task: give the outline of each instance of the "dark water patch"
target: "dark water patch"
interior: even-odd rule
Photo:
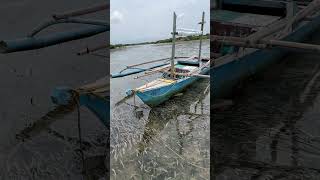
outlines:
[[[214,156],[212,159],[214,165],[211,173],[218,179],[254,179],[317,179],[320,175],[320,146],[318,138],[320,131],[310,131],[310,127],[319,127],[316,121],[320,114],[319,102],[320,79],[319,75],[320,69],[319,55],[299,53],[290,55],[281,62],[272,66],[266,71],[259,74],[250,80],[237,92],[233,98],[234,105],[227,109],[221,110],[214,110],[212,115],[213,119],[211,135],[212,149]]]
[[[60,86],[78,87],[96,80],[108,74],[109,62],[105,59],[97,58],[93,56],[77,56],[77,52],[85,48],[103,44],[109,40],[106,33],[91,38],[67,43],[42,49],[11,54],[0,55],[0,69],[1,81],[0,96],[1,100],[0,104],[1,110],[0,115],[1,119],[0,142],[0,179],[83,179],[81,156],[79,152],[79,147],[77,127],[77,115],[75,109],[61,108],[55,113],[49,112],[50,118],[41,118],[54,108],[50,98],[51,93],[54,88]],[[0,3],[1,26],[0,31],[0,39],[12,39],[24,37],[36,26],[50,17],[54,13],[85,7],[98,3],[104,3],[105,1],[49,1],[9,1],[5,0]],[[91,112],[84,108],[80,108],[84,143],[84,151],[86,159],[98,170],[102,169],[107,173],[101,163],[95,157],[103,157],[107,154],[106,146],[109,135],[105,128]],[[59,31],[63,31],[81,26],[62,26],[43,31],[41,35]],[[22,131],[29,138],[23,142],[15,136]],[[90,18],[106,19],[106,12],[95,15],[90,15]],[[97,173],[101,177],[105,176]]]

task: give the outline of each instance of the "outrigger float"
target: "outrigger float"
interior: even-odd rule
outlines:
[[[320,27],[320,0],[306,1],[288,1],[266,0],[218,0],[215,8],[211,8],[211,58],[213,58],[213,62],[211,74],[211,85],[214,99],[224,98],[230,95],[236,86],[243,80],[252,75],[273,64],[285,56],[288,52],[300,50],[320,53],[320,46],[311,44],[301,43],[305,40]]]
[[[94,13],[101,11],[106,11],[110,8],[108,3],[104,3],[81,9],[54,15],[53,14],[52,19],[41,24],[30,32],[26,37],[12,40],[4,40],[0,41],[0,53],[12,53],[22,51],[38,49],[74,40],[82,39],[102,33],[110,30],[110,26],[108,20],[97,20],[93,19],[77,18],[79,16]],[[110,114],[109,97],[109,77],[107,76],[95,82],[77,88],[65,87],[58,87],[53,90],[51,97],[53,103],[59,106],[66,107],[69,105],[76,106],[74,105],[84,106],[93,112],[105,126],[109,127]],[[58,32],[47,35],[38,35],[40,32],[49,27],[61,23],[83,24],[88,26],[77,29],[64,32]],[[88,48],[78,53],[78,55],[85,55],[103,49],[110,47],[106,44],[90,49]],[[50,112],[46,114],[54,114]]]
[[[176,21],[177,17],[175,13],[173,15],[172,48],[171,58],[166,58],[147,62],[129,66],[120,72],[121,73],[112,74],[111,78],[117,78],[139,73],[143,72],[145,73],[135,78],[139,78],[160,73],[161,73],[162,77],[154,80],[140,87],[132,89],[128,89],[126,93],[128,97],[137,95],[146,105],[152,106],[156,106],[164,102],[177,93],[180,92],[200,78],[211,78],[208,74],[210,70],[210,59],[201,57],[202,40],[204,25],[204,19],[205,13],[203,12],[202,16],[202,20],[199,24],[202,26],[200,31],[188,29],[176,29]],[[198,56],[194,57],[175,57],[175,44],[176,36],[184,36],[188,35],[200,35],[199,51]],[[164,63],[147,68],[138,68],[139,66],[151,63],[160,62],[165,61]]]

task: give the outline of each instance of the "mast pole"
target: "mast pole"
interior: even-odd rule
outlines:
[[[176,32],[176,19],[177,17],[175,11],[173,14],[173,25],[172,40],[172,49],[171,64],[171,78],[175,78],[174,60],[175,58],[175,48]]]
[[[205,12],[203,12],[202,15],[202,21],[198,24],[201,24],[201,32],[199,46],[199,48],[198,61],[200,67],[201,60],[200,57],[201,59],[201,55],[202,41],[203,33],[204,25],[205,21],[204,23]]]

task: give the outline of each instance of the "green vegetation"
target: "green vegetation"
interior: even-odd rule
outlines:
[[[138,45],[153,44],[168,43],[172,42],[172,38],[170,38],[168,39],[160,40],[152,42],[133,43],[131,44],[120,44],[112,45],[111,43],[110,48],[111,49],[122,48],[122,47]],[[190,35],[192,36],[180,37],[176,38],[176,41],[189,41],[198,40],[200,39],[200,35],[196,35],[194,36]],[[203,34],[203,39],[209,39],[209,34],[205,34],[204,36]]]

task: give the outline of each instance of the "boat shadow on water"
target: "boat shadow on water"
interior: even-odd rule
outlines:
[[[156,107],[152,108],[150,112],[148,117],[148,121],[146,125],[142,140],[139,144],[139,152],[142,152],[148,144],[152,139],[152,138],[156,136],[164,129],[166,124],[171,120],[175,121],[176,125],[176,129],[180,140],[182,140],[183,136],[187,136],[192,132],[193,128],[193,120],[198,119],[196,117],[210,115],[204,113],[205,109],[204,104],[204,98],[208,95],[209,91],[206,91],[205,81],[203,81],[198,83],[193,87],[190,88],[190,90],[184,92],[185,94],[181,93],[177,95],[164,104],[160,107]],[[188,120],[189,129],[185,132],[180,132],[179,127],[179,115],[186,115]],[[182,141],[180,141],[180,152],[182,151],[183,145]]]
[[[80,141],[78,137],[69,137],[50,127],[53,124],[58,121],[65,120],[64,117],[71,115],[76,111],[80,112],[75,102],[71,102],[67,105],[57,105],[54,109],[50,111],[40,118],[27,126],[16,134],[16,140],[13,153],[9,153],[13,156],[15,151],[32,151],[31,149],[24,149],[29,145],[38,141],[33,141],[41,136],[45,137],[47,142],[61,142],[65,143],[69,147],[71,147],[72,156],[74,161],[78,161],[79,168],[83,170],[79,173],[86,179],[98,179],[102,177],[106,177],[109,172],[109,162],[108,164],[109,154],[108,144],[109,138],[109,132],[107,129],[104,134],[100,134],[93,139],[87,140],[82,140],[81,143],[82,144],[81,151],[79,145]],[[97,151],[97,149],[105,152],[101,154],[97,153],[88,155],[84,155],[83,162],[81,159],[82,152],[86,153],[92,151]],[[37,157],[33,152],[31,156]],[[39,175],[42,171],[39,169]],[[53,157],[57,154],[52,154]],[[78,117],[79,119],[80,113]]]
[[[318,179],[320,172],[320,164],[311,161],[320,159],[320,147],[319,134],[313,130],[312,126],[317,126],[316,117],[311,114],[320,113],[315,110],[319,105],[320,75],[320,62],[317,60],[320,56],[301,54],[296,54],[286,57],[286,60],[274,65],[270,69],[260,73],[255,77],[242,84],[242,88],[237,90],[232,96],[234,105],[226,109],[221,110],[217,109],[213,109],[213,119],[211,133],[211,145],[212,161],[211,174],[217,179],[224,179],[224,177],[229,177],[229,179],[275,179]]]

